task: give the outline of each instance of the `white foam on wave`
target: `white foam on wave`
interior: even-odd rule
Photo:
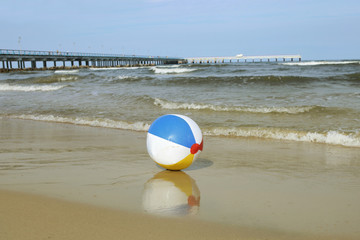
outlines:
[[[304,142],[322,143],[334,145],[340,145],[350,147],[360,147],[360,133],[347,133],[336,131],[329,131],[324,133],[312,132],[306,132],[293,130],[272,128],[225,128],[217,127],[215,128],[203,129],[203,134],[209,136],[254,137],[258,138],[293,141]],[[51,115],[16,115],[8,117],[18,119],[42,121],[64,123],[97,127],[111,128],[127,130],[142,131],[148,131],[150,124],[143,122],[135,122],[117,121],[109,119],[97,119],[74,117],[75,118],[67,117],[63,117]]]
[[[4,84],[0,84],[0,91],[20,91],[24,92],[43,91],[56,91],[66,86],[63,85],[56,86],[50,85],[30,85],[26,86],[14,85]]]
[[[172,65],[160,66],[156,66],[156,68],[178,68],[184,66],[182,65],[176,64],[178,65]]]
[[[53,122],[65,123],[79,125],[84,125],[96,127],[112,128],[119,129],[139,131],[146,131],[149,129],[150,125],[146,123],[142,122],[135,122],[131,123],[123,121],[117,121],[109,119],[99,119],[83,118],[77,117],[73,118],[69,117],[63,117],[51,115],[18,115],[16,116],[10,116],[10,117],[19,119],[30,120],[42,121]]]
[[[88,68],[91,70],[96,71],[111,70],[115,70],[122,69],[122,67],[110,67],[96,68],[92,67],[94,68]]]
[[[181,68],[177,67],[173,68],[164,68],[154,67],[150,69],[153,70],[155,74],[178,74],[192,72],[198,70],[195,68]]]
[[[60,77],[59,80],[61,82],[71,81],[75,81],[79,79],[78,78],[77,76],[63,76],[65,77]]]
[[[326,144],[347,146],[350,147],[360,147],[360,133],[345,133],[337,131],[329,131],[324,133],[312,132],[304,132],[292,130],[277,129],[265,128],[212,128],[204,131],[204,135],[215,136],[226,136],[249,137],[255,137],[268,139],[285,140],[304,142],[324,143]]]
[[[58,74],[70,74],[77,73],[80,71],[78,70],[57,70],[53,73]]]
[[[133,70],[145,68],[149,68],[149,66],[135,66],[137,67],[134,66],[132,67],[120,67],[123,69]]]
[[[352,64],[360,64],[360,61],[311,61],[307,62],[297,62],[285,63],[281,63],[282,65],[297,66],[308,66],[325,65],[335,65]]]
[[[168,109],[191,110],[204,110],[221,111],[225,112],[232,111],[240,112],[259,113],[282,113],[295,114],[308,112],[317,106],[299,106],[277,107],[256,107],[236,106],[238,107],[232,106],[223,106],[208,104],[183,103],[166,101],[156,98],[154,101],[154,105],[159,106],[164,109]]]
[[[116,78],[118,79],[136,79],[140,77],[134,76],[121,75]]]

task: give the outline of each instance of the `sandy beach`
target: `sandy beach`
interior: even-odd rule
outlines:
[[[190,220],[156,218],[142,214],[131,213],[123,211],[118,211],[82,204],[72,203],[34,195],[0,191],[0,207],[1,215],[0,222],[1,226],[0,231],[0,239],[7,239],[87,239],[196,239],[278,239],[280,238],[273,238],[276,234],[272,233],[273,237],[267,232],[262,232],[200,221]],[[283,235],[282,239],[286,239]]]
[[[360,166],[358,149],[320,144],[241,138],[205,137],[204,151],[193,165],[180,173],[167,171],[155,165],[146,152],[146,133],[75,125],[2,118],[0,122],[0,239],[166,239],[355,239],[360,238]],[[165,190],[175,194],[170,203],[161,198]],[[159,199],[160,204],[154,204],[153,199]],[[183,203],[183,196],[188,197]]]

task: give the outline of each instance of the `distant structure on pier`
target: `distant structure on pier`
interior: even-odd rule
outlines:
[[[28,69],[32,70],[42,68],[40,69],[57,68],[65,68],[67,65],[69,68],[90,67],[105,67],[151,65],[176,64],[183,63],[187,60],[181,58],[162,56],[128,55],[122,54],[110,54],[88,53],[71,52],[51,51],[14,50],[4,49],[0,49],[0,63],[2,63],[1,71]]]
[[[244,56],[243,54],[239,54],[235,56],[220,57],[222,56],[216,57],[200,57],[186,58],[187,62],[195,64],[196,63],[200,64],[205,63],[217,63],[234,62],[232,61],[238,62],[242,61],[247,62],[249,59],[253,62],[257,61],[261,62],[265,60],[266,61],[270,62],[271,60],[274,61],[285,61],[287,60],[294,61],[294,59],[298,59],[298,61],[301,61],[301,55],[273,55],[253,56]]]

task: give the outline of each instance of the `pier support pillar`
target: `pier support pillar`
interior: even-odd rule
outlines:
[[[301,61],[301,58],[299,58],[299,61]]]
[[[89,66],[89,61],[86,61],[86,66]]]
[[[83,61],[79,60],[79,66],[82,66],[82,62]]]
[[[56,61],[54,61],[54,67],[56,67]]]
[[[63,61],[63,67],[65,67],[65,61]]]
[[[12,61],[10,61],[10,67],[12,70]]]
[[[74,61],[71,61],[71,65],[73,68],[74,65]]]
[[[291,62],[293,62],[293,58],[291,58]]]
[[[35,69],[36,67],[36,61],[31,61],[31,68]]]
[[[47,66],[47,62],[45,61],[43,61],[43,68],[46,68]]]
[[[6,68],[9,69],[9,63],[10,62],[6,61]]]

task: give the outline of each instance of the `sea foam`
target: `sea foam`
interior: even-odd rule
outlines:
[[[209,136],[241,137],[252,137],[265,139],[284,140],[289,141],[306,142],[321,143],[333,145],[340,145],[350,147],[360,147],[360,133],[348,133],[337,131],[328,131],[323,133],[299,131],[286,129],[274,128],[266,128],[234,127],[230,128],[224,127],[216,127],[214,128],[206,128],[202,129],[204,135]],[[80,117],[65,117],[50,115],[14,115],[9,117],[18,119],[42,121],[65,123],[79,125],[84,125],[96,127],[113,128],[118,129],[138,131],[148,131],[150,124],[145,122],[129,122],[117,120]]]
[[[116,78],[118,79],[137,79],[140,77],[136,76],[131,76],[125,75],[121,75]]]
[[[77,70],[57,70],[53,73],[58,74],[69,74],[78,73],[79,72],[78,68]]]
[[[307,142],[322,143],[334,145],[339,145],[351,147],[360,147],[360,135],[355,133],[346,133],[338,131],[329,131],[324,133],[312,132],[305,132],[293,130],[284,129],[264,128],[214,128],[210,129],[204,130],[204,135],[215,136],[225,136],[248,137],[253,137],[269,139],[282,140],[296,141],[303,142]]]
[[[50,115],[18,115],[14,116],[9,116],[17,119],[32,120],[41,121],[53,122],[66,123],[78,125],[84,125],[96,127],[112,128],[119,129],[139,131],[146,131],[149,129],[150,125],[146,123],[142,122],[130,122],[122,121],[107,119],[102,119],[79,117],[72,118],[70,117],[65,117]]]
[[[315,106],[298,106],[276,107],[268,107],[264,106],[258,107],[234,106],[225,106],[209,104],[184,103],[178,102],[173,102],[160,99],[156,98],[154,101],[154,105],[159,106],[164,109],[168,109],[191,110],[205,110],[218,111],[227,112],[232,111],[237,112],[260,113],[282,113],[295,114],[307,112],[317,107]]]
[[[62,86],[45,85],[30,85],[26,86],[14,85],[4,84],[0,84],[0,91],[20,91],[24,92],[43,91],[55,91],[60,89],[66,86],[60,85]]]
[[[92,67],[94,68],[88,68],[93,71],[97,71],[112,70],[118,70],[123,68],[121,67],[102,67],[104,68],[100,67],[96,68]]]
[[[180,67],[172,68],[166,68],[152,67],[151,70],[153,70],[155,74],[178,74],[192,72],[198,70],[195,68],[178,68]]]
[[[282,65],[297,66],[308,66],[325,65],[336,65],[353,64],[360,64],[360,61],[311,61],[307,62],[295,62],[285,63],[281,63]]]

